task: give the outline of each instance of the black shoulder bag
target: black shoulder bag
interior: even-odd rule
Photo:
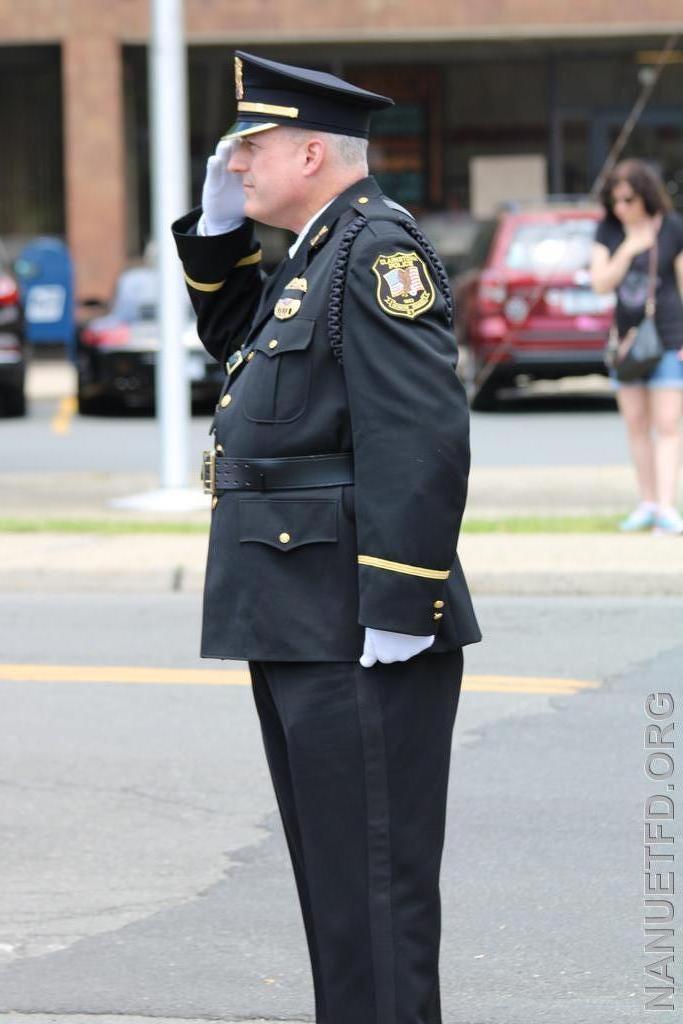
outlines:
[[[657,276],[657,245],[656,240],[650,252],[648,280],[648,293],[645,308],[645,314],[640,324],[628,330],[623,338],[619,338],[615,324],[611,329],[606,351],[605,360],[607,366],[614,369],[618,380],[622,382],[632,382],[648,377],[665,351],[655,325],[655,296]]]

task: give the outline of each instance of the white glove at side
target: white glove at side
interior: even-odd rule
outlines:
[[[199,234],[208,235],[221,234],[235,229],[241,225],[244,220],[245,197],[240,174],[229,172],[227,167],[235,140],[225,140],[218,143],[215,153],[208,158],[206,174],[202,194],[202,205],[203,213],[197,228]]]
[[[435,635],[417,636],[396,632],[380,630],[366,627],[363,652],[359,663],[366,668],[372,667],[376,662],[387,663],[407,660],[431,646],[435,639]]]

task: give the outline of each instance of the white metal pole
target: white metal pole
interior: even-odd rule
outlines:
[[[185,327],[186,292],[170,229],[171,224],[188,206],[188,189],[186,56],[184,43],[183,0],[151,0],[151,41],[150,80],[153,234],[155,239],[159,274],[159,308],[160,340],[156,376],[157,419],[160,433],[162,488],[178,489],[187,486],[190,393],[182,334]]]

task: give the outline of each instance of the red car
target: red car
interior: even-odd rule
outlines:
[[[9,259],[0,241],[0,415],[23,416],[26,411],[25,382],[27,355],[27,347],[24,337],[24,329],[23,312],[18,283],[10,268]]]
[[[596,295],[590,288],[588,267],[595,230],[603,214],[598,205],[578,202],[509,208],[494,221],[483,223],[470,251],[464,270],[454,282],[458,337],[462,350],[462,372],[474,410],[494,407],[498,387],[514,385],[516,377],[551,379],[593,373],[605,373],[603,351],[612,317],[613,295]]]

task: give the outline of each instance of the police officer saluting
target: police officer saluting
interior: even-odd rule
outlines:
[[[312,967],[317,1024],[441,1024],[438,957],[440,926],[439,880],[452,733],[462,678],[462,647],[481,638],[456,551],[469,470],[468,409],[456,368],[450,292],[443,266],[407,211],[384,196],[367,170],[366,154],[370,115],[393,102],[329,75],[238,52],[235,61],[238,118],[208,162],[201,205],[173,225],[202,342],[227,369],[212,428],[216,444],[204,457],[204,483],[213,494],[201,646],[202,657],[248,661],[264,745],[295,874]],[[269,278],[262,271],[254,221],[288,229],[297,235],[288,255]]]

